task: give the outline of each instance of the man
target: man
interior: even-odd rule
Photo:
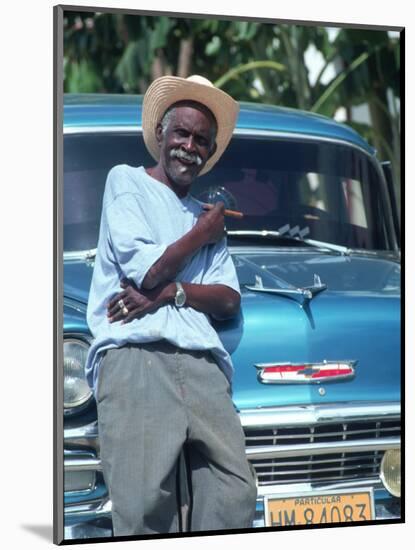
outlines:
[[[245,455],[244,435],[231,399],[232,362],[211,324],[211,318],[226,319],[237,315],[240,307],[240,291],[234,267],[224,239],[224,207],[222,203],[207,211],[189,193],[193,179],[212,168],[229,143],[238,113],[238,104],[203,77],[194,76],[187,78],[163,77],[153,82],[143,100],[143,137],[148,149],[158,163],[152,168],[117,166],[109,172],[104,195],[100,234],[87,314],[88,322],[95,339],[87,360],[86,375],[96,397],[103,473],[111,497],[114,535],[126,535],[176,532],[182,530],[200,531],[251,527],[255,511],[256,489]],[[185,447],[191,502],[187,525],[181,525],[179,459]]]

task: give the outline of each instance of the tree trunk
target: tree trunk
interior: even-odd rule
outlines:
[[[156,54],[152,63],[151,72],[152,80],[154,80],[165,75],[165,67],[164,56],[162,50],[158,49],[160,50],[157,50]]]
[[[378,99],[375,101],[369,97],[368,103],[373,129],[373,138],[378,158],[382,161],[387,160],[391,161],[398,212],[399,220],[401,217],[401,212],[400,177],[400,146],[396,142],[390,118],[378,102],[379,100],[388,110],[387,94],[385,88],[374,86],[374,96]],[[384,146],[384,141],[388,144],[389,150]],[[378,139],[380,135],[384,139]]]
[[[177,76],[184,78],[186,78],[190,75],[193,50],[193,38],[190,37],[186,39],[182,39],[180,43],[180,48],[179,52]]]
[[[389,154],[386,150],[381,140],[376,136],[381,136],[392,149],[393,145],[393,137],[392,130],[389,118],[387,114],[379,105],[378,102],[369,97],[368,103],[373,129],[375,147],[378,152],[378,158],[381,160],[394,160],[389,158]],[[386,92],[384,88],[375,86],[373,90],[373,96],[387,108],[388,108],[388,104]]]

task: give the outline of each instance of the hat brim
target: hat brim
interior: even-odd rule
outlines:
[[[199,176],[209,171],[219,159],[228,145],[234,129],[239,111],[239,104],[229,95],[217,88],[179,77],[165,76],[155,80],[148,89],[143,99],[142,114],[142,125],[144,142],[149,152],[157,162],[160,157],[160,149],[156,137],[156,129],[166,111],[171,105],[180,101],[187,100],[198,102],[210,109],[216,119],[218,128],[216,139],[217,148],[214,154],[209,159],[199,174]]]

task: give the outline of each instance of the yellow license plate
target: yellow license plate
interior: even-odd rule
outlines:
[[[275,527],[280,527],[313,524],[323,524],[345,522],[356,522],[372,520],[374,516],[373,495],[371,490],[362,491],[338,492],[332,493],[324,492],[307,495],[291,496],[287,498],[275,495],[264,496],[265,520],[266,526]]]

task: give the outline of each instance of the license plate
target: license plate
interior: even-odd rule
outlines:
[[[265,526],[280,527],[313,524],[323,524],[345,522],[355,522],[366,521],[374,519],[373,490],[364,491],[332,492],[324,492],[286,497],[278,495],[268,495],[264,497],[265,519]]]

